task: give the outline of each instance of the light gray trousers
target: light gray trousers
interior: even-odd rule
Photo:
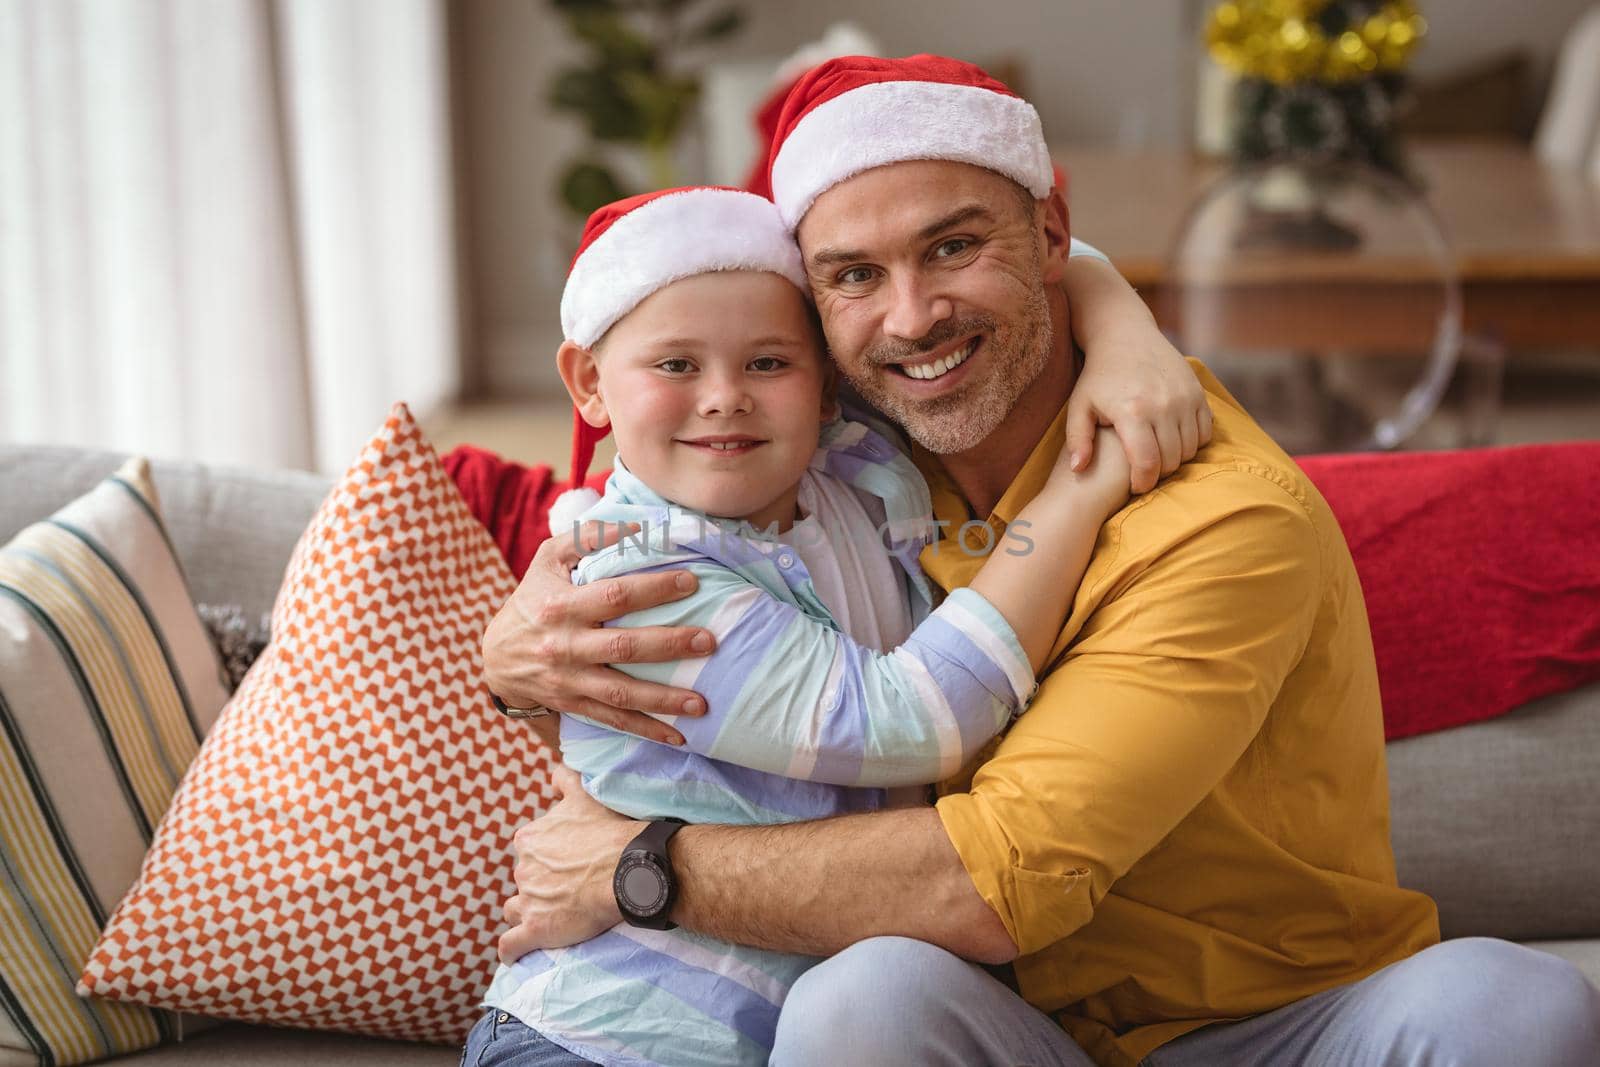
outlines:
[[[1443,942],[1345,987],[1328,990],[1251,1019],[1204,1028],[1169,1043],[1145,1059],[1146,1067],[1248,1067],[1252,1065],[1336,1065],[1354,1067],[1600,1067],[1600,994],[1570,962],[1494,938],[1467,938]],[[772,1062],[775,1067],[833,1067],[840,1064],[921,1067],[1093,1067],[1093,1062],[1059,1026],[982,969],[926,942],[882,936],[858,943],[807,972],[794,986],[782,1010]]]

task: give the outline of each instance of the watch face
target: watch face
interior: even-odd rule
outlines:
[[[626,910],[641,918],[652,918],[665,907],[667,900],[667,879],[648,853],[629,853],[624,855],[615,873],[614,888],[616,895]]]

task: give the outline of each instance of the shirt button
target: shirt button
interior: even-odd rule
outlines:
[[[786,570],[792,567],[795,561],[793,556],[787,553],[783,553],[777,558],[777,563],[780,568]]]

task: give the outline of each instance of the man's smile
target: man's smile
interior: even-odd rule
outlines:
[[[900,377],[921,382],[939,382],[941,387],[952,383],[964,375],[958,373],[970,360],[971,356],[981,348],[984,338],[981,334],[952,343],[929,355],[920,357],[915,360],[889,364]]]

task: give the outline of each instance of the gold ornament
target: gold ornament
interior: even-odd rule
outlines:
[[[1428,29],[1413,0],[1390,0],[1359,24],[1330,39],[1315,19],[1331,0],[1226,0],[1214,8],[1205,30],[1205,42],[1212,57],[1224,67],[1246,77],[1262,78],[1280,86],[1312,81],[1328,84],[1345,84],[1382,72],[1403,69]]]

